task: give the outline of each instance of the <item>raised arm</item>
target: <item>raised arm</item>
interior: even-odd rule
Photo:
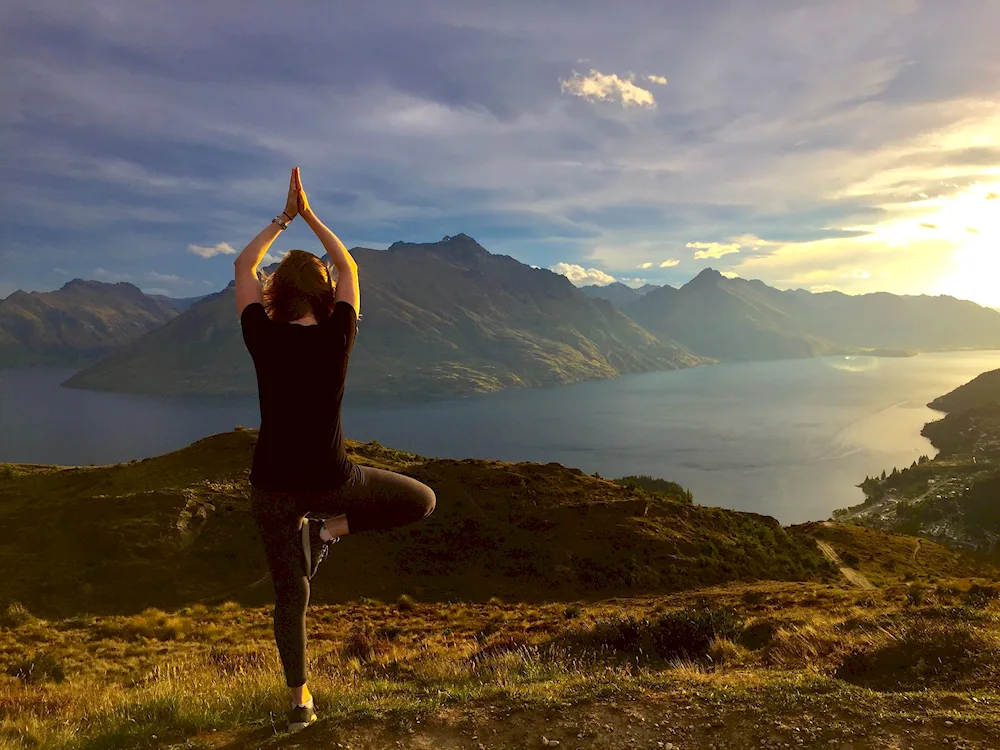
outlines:
[[[301,179],[297,168],[294,174],[298,188],[298,211],[315,233],[325,248],[331,261],[337,269],[338,273],[335,296],[335,301],[346,301],[354,307],[356,315],[360,315],[360,295],[357,264],[341,240],[313,213],[301,183]]]
[[[257,268],[276,237],[284,229],[276,222],[281,221],[286,226],[298,213],[297,186],[297,178],[298,168],[294,168],[291,175],[288,196],[285,209],[252,240],[237,257],[234,262],[236,302],[238,315],[242,315],[243,310],[250,304],[262,301],[262,289],[257,273]]]

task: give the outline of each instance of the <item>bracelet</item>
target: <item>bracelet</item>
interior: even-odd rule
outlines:
[[[277,218],[279,217],[274,217],[276,218],[272,219],[272,223],[277,224],[281,229],[283,231],[287,228],[287,224],[282,222]]]
[[[289,223],[293,220],[293,217],[290,216],[285,212],[283,210],[282,215],[283,215],[287,218]]]

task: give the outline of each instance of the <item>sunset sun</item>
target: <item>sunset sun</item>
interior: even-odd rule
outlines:
[[[954,270],[940,280],[937,292],[971,300],[985,306],[1000,306],[1000,217],[1000,182],[989,185],[977,185],[949,199],[943,200],[938,212],[924,222],[924,229],[932,225],[942,238],[955,244],[956,248],[952,256]]]

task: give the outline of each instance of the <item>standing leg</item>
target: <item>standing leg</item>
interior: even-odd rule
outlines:
[[[287,493],[272,493],[253,489],[251,508],[263,540],[275,594],[273,625],[276,642],[288,688],[299,688],[306,683],[305,654],[306,634],[305,615],[310,595],[309,581],[306,576],[300,528],[301,516]]]

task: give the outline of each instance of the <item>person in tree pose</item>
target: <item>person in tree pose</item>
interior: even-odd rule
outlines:
[[[305,615],[310,595],[310,582],[332,544],[345,535],[393,528],[427,518],[435,509],[436,497],[431,487],[403,474],[353,464],[342,443],[341,410],[349,359],[358,331],[360,296],[357,264],[339,238],[318,219],[309,204],[297,166],[292,171],[286,206],[243,250],[235,261],[235,294],[244,342],[254,362],[257,377],[261,424],[250,473],[252,512],[261,533],[275,593],[274,634],[291,700],[287,728],[294,732],[317,720],[315,703],[306,684],[306,638]],[[290,249],[273,273],[261,283],[256,270],[274,240],[299,215],[316,233],[338,275],[334,282],[329,265],[307,251]]]

